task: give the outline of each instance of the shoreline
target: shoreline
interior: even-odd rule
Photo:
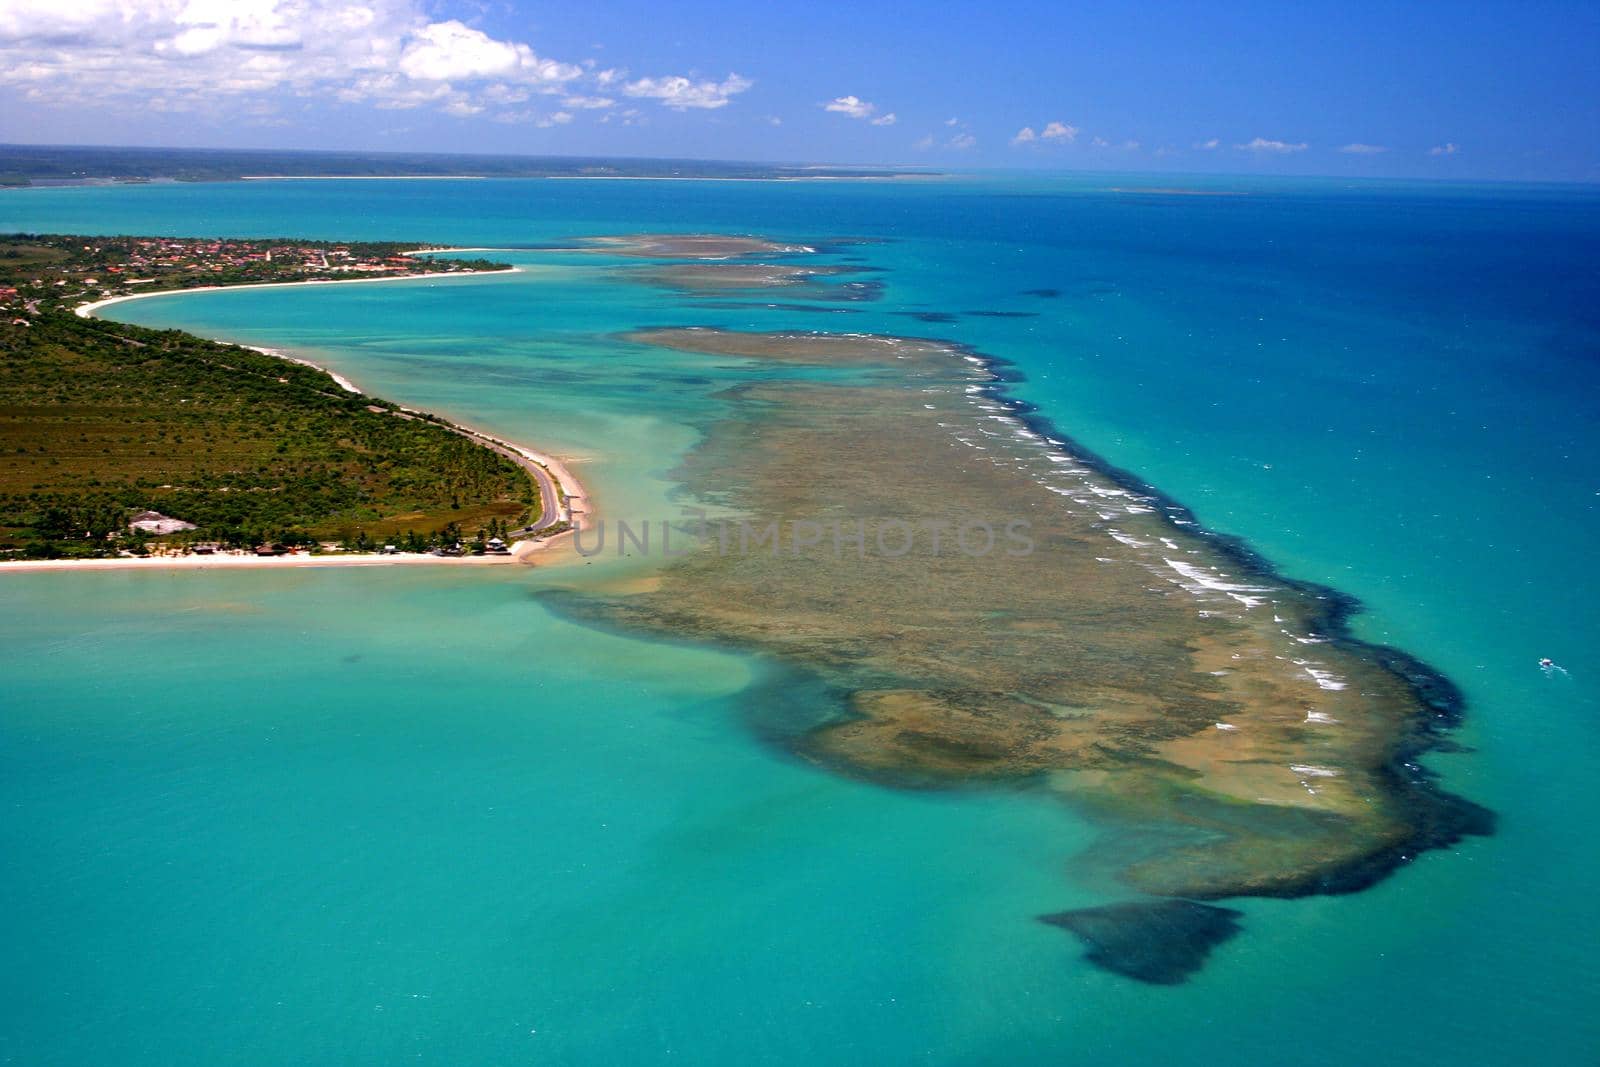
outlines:
[[[332,566],[453,565],[488,566],[526,563],[525,557],[543,549],[548,543],[517,542],[534,546],[517,555],[441,557],[428,554],[337,553],[325,554],[289,554],[265,557],[242,553],[194,554],[162,556],[32,560],[0,560],[0,572],[97,570],[184,569],[242,569]]]
[[[197,567],[370,566],[436,564],[490,565],[529,562],[529,556],[548,548],[571,533],[570,529],[549,539],[529,538],[513,542],[511,555],[444,557],[430,555],[366,553],[261,557],[241,554],[159,556],[48,560],[0,560],[0,571],[39,570],[181,568]],[[542,497],[540,521],[548,525],[592,514],[592,501],[584,486],[561,458],[419,409],[399,405],[397,414],[409,418],[425,418],[514,460],[534,481]],[[518,266],[498,270],[442,272],[379,277],[206,286],[125,294],[80,304],[73,309],[76,316],[88,319],[107,306],[133,300],[227,290],[386,282],[460,277],[521,272]],[[329,376],[343,391],[367,396],[352,380],[317,363],[278,349],[210,338],[215,343],[244,348],[314,369]],[[496,249],[413,249],[408,256]]]
[[[353,284],[365,284],[519,273],[522,268],[511,266],[497,270],[441,272],[359,278],[319,279],[288,282],[260,282],[235,285],[212,285],[124,294],[82,304],[74,308],[74,313],[81,318],[91,318],[99,309],[123,302],[172,295],[266,288],[281,288],[297,286],[319,286]],[[404,253],[411,256],[449,251],[467,251],[452,249],[429,249]]]

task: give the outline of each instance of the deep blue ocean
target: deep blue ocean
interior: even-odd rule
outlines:
[[[975,175],[918,182],[296,181],[0,190],[0,230],[401,240],[494,247],[522,273],[438,281],[189,294],[116,305],[111,317],[304,353],[380,395],[568,456],[608,512],[675,514],[675,468],[739,367],[680,373],[615,336],[643,324],[822,329],[949,338],[1010,362],[1021,374],[1011,389],[1072,440],[1189,506],[1208,527],[1242,538],[1286,574],[1357,596],[1356,635],[1405,648],[1458,683],[1468,699],[1459,751],[1428,756],[1443,785],[1496,811],[1498,833],[1424,855],[1376,888],[1346,897],[1240,901],[1247,928],[1186,985],[1146,987],[1089,966],[1078,943],[1032,916],[1104,901],[1072,869],[1096,830],[1075,812],[1017,792],[898,792],[833,776],[775,751],[747,728],[739,702],[784,680],[747,655],[588,630],[545,609],[540,591],[595,575],[449,568],[0,575],[0,1063],[937,1064],[1595,1063],[1600,1054],[1592,888],[1600,878],[1591,820],[1600,815],[1600,580],[1600,193],[1591,187],[1192,179],[1188,196],[1134,177]],[[739,296],[740,308],[617,280],[614,261],[538,250],[579,235],[734,231],[808,243],[867,237],[835,254],[872,267],[882,298],[803,310]]]

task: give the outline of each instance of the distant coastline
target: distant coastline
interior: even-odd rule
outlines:
[[[246,181],[298,180],[386,180],[409,181],[449,180],[484,180],[489,176],[476,174],[391,175],[333,174],[324,175],[312,174],[285,174],[283,175],[241,175],[237,180]]]

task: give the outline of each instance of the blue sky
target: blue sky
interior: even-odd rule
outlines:
[[[581,4],[405,0],[0,0],[0,141],[372,149],[659,156],[850,163],[919,163],[941,168],[1011,167],[1600,181],[1600,3],[1082,4],[873,3],[813,5],[630,0]]]

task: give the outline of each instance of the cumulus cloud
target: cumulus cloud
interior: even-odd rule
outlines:
[[[563,111],[545,114],[530,110],[502,112],[492,116],[494,121],[506,124],[528,124],[541,128],[548,128],[569,123],[575,118],[571,113]]]
[[[946,147],[956,150],[963,151],[970,149],[976,145],[977,141],[975,136],[967,132],[963,132],[955,135],[946,142]]]
[[[1060,121],[1052,121],[1046,124],[1037,133],[1032,126],[1025,126],[1013,136],[1010,143],[1014,146],[1038,145],[1044,143],[1053,143],[1062,144],[1074,142],[1080,132],[1079,128]]]
[[[509,42],[499,41],[458,21],[452,20],[425,26],[415,32],[403,49],[396,64],[400,73],[414,80],[446,81],[504,76],[516,69],[520,58],[517,46]],[[574,78],[578,69],[572,68]]]
[[[1258,136],[1249,142],[1235,145],[1238,150],[1260,153],[1287,154],[1303,151],[1309,147],[1307,143],[1291,143],[1279,140],[1272,140]]]
[[[1221,144],[1220,139],[1216,138],[1211,138],[1205,141],[1195,143],[1194,148],[1201,150],[1209,151],[1218,149]]]
[[[1341,153],[1359,155],[1371,155],[1380,154],[1389,150],[1384,146],[1368,144],[1358,142],[1344,145],[1337,150]]]
[[[1442,145],[1435,146],[1429,149],[1430,156],[1443,156],[1456,154],[1459,150],[1458,144],[1448,142]]]
[[[841,114],[854,119],[869,119],[876,113],[877,108],[875,104],[865,101],[854,95],[848,95],[839,97],[822,105],[823,109],[828,112]]]
[[[631,97],[657,99],[663,106],[680,111],[691,109],[716,109],[726,106],[733,96],[746,90],[754,84],[752,80],[730,73],[722,82],[706,80],[697,81],[681,76],[672,76],[661,78],[642,78],[624,84],[623,91]]]
[[[431,107],[455,116],[516,116],[512,121],[563,123],[556,115],[611,107],[611,97],[592,91],[621,83],[624,73],[615,69],[597,71],[540,55],[526,42],[496,37],[456,19],[433,19],[426,0],[69,0],[0,0],[0,86],[18,91],[32,104],[90,108],[146,108],[262,118],[282,103],[319,98],[386,109]],[[653,97],[672,109],[720,107],[751,83],[733,74],[722,82],[694,82],[678,77],[644,78],[630,84],[630,95]],[[497,110],[538,95],[565,96],[559,112]]]
[[[891,126],[897,124],[898,118],[894,112],[887,112],[880,115],[876,105],[853,95],[839,97],[820,105],[825,111],[844,115],[849,118],[868,121],[873,126]]]

